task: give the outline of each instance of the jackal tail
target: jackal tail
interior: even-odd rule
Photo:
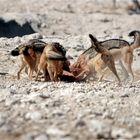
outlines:
[[[89,34],[89,37],[91,41],[92,45],[92,46],[95,50],[96,51],[99,53],[102,53],[107,49],[103,48],[103,46],[101,44],[93,35]]]
[[[18,48],[14,48],[16,49],[12,50],[10,54],[13,56],[17,56],[21,54],[19,54],[19,49]]]
[[[134,51],[135,48],[139,48],[140,46],[140,31],[136,30],[132,31],[127,35],[130,37],[134,37],[134,41],[132,42],[130,46],[132,50],[133,49]]]
[[[13,56],[17,56],[21,54],[26,50],[29,48],[31,48],[36,52],[43,52],[43,50],[45,47],[47,43],[44,42],[40,40],[36,39],[32,39],[30,40],[26,43],[24,43],[20,45],[13,50],[11,52],[12,57]]]
[[[47,53],[47,58],[50,60],[57,60],[60,61],[58,60],[65,61],[66,59],[66,57],[60,54],[53,51],[49,51],[48,55]]]

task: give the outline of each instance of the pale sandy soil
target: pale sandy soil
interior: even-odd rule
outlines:
[[[114,139],[124,140],[128,139],[132,140],[136,139],[140,139],[140,60],[140,56],[137,55],[140,49],[134,50],[134,56],[133,69],[135,76],[135,80],[132,84],[128,81],[121,86],[118,86],[114,77],[110,72],[106,77],[104,81],[100,82],[92,81],[93,82],[73,83],[67,83],[61,82],[57,83],[49,82],[41,82],[29,81],[25,73],[22,74],[22,79],[18,81],[14,78],[19,67],[19,59],[15,57],[10,56],[9,52],[19,44],[37,36],[38,35],[30,35],[28,36],[9,38],[0,38],[0,140],[79,140]],[[128,37],[128,33],[133,30],[140,29],[140,15],[128,15],[124,8],[126,5],[123,4],[121,8],[114,10],[109,6],[100,1],[85,0],[46,0],[42,1],[32,0],[29,1],[25,0],[0,0],[0,10],[1,16],[8,14],[8,16],[15,15],[30,15],[36,19],[38,16],[41,27],[36,28],[36,31],[43,35],[43,40],[47,42],[52,41],[59,41],[67,50],[67,55],[74,57],[70,62],[74,62],[78,56],[84,50],[90,46],[90,42],[88,36],[89,32],[93,34],[101,40],[112,38],[122,38],[130,42],[134,39]],[[117,68],[120,78],[124,79],[119,67]],[[120,6],[121,2],[117,2],[118,6]]]

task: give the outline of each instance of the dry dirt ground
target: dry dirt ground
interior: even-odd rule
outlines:
[[[7,38],[1,37],[0,40],[0,140],[94,140],[99,139],[138,140],[140,139],[140,60],[140,56],[137,55],[140,49],[134,50],[134,56],[133,69],[135,76],[135,80],[132,84],[129,80],[121,86],[118,85],[114,76],[110,73],[107,75],[104,81],[100,82],[93,81],[89,82],[76,83],[54,82],[43,82],[29,81],[26,74],[23,72],[20,81],[16,80],[15,76],[19,66],[20,62],[18,58],[9,55],[10,51],[16,47],[21,43],[25,42],[33,38],[42,38],[45,42],[58,41],[67,49],[67,56],[71,56],[73,59],[69,60],[73,63],[81,52],[90,46],[90,42],[88,37],[88,33],[92,33],[101,40],[112,38],[122,38],[132,43],[133,39],[128,37],[128,33],[133,30],[140,29],[140,15],[129,15],[125,9],[126,0],[117,2],[118,9],[112,9],[112,3],[108,3],[112,0],[103,1],[87,0],[44,0],[40,1],[34,0],[0,0],[0,12],[2,16],[14,16],[18,14],[18,16],[28,15],[34,18],[36,14],[39,19],[39,26],[36,28],[37,34],[28,35],[21,37]],[[117,69],[120,77],[123,79],[123,75],[119,67]],[[38,22],[36,19],[34,22]]]

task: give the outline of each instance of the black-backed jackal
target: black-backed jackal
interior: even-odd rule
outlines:
[[[87,49],[79,56],[77,60],[74,64],[70,66],[70,71],[76,76],[80,74],[78,73],[81,73],[86,65],[87,65],[88,61],[93,58],[97,55],[97,53],[93,47],[91,45],[91,47]],[[107,49],[116,48],[121,48],[125,46],[127,46],[130,44],[126,41],[121,39],[110,39],[108,40],[98,42],[103,46],[101,47],[103,47]]]
[[[131,37],[134,36],[134,40],[130,45],[127,41],[120,39],[111,39],[103,41],[100,41],[101,46],[109,50],[112,55],[113,55],[114,61],[119,61],[121,67],[123,71],[125,76],[124,81],[129,77],[129,73],[131,75],[132,79],[131,81],[133,81],[134,77],[132,69],[133,55],[133,50],[140,47],[140,32],[138,31],[133,31],[129,33],[130,38]],[[83,71],[84,67],[87,65],[88,61],[96,56],[97,53],[92,46],[86,50],[79,56],[77,60],[70,68],[73,74],[76,76]]]
[[[45,78],[45,81],[49,79],[47,79],[46,69],[49,74],[49,78],[50,76],[51,81],[59,81],[59,76],[61,77],[63,73],[63,69],[67,69],[65,68],[70,64],[66,65],[67,64],[67,60],[65,56],[66,52],[64,48],[59,43],[55,42],[51,43],[48,43],[44,49],[44,50],[40,58],[40,61],[38,66],[38,70],[36,78],[36,80],[38,79],[38,75],[41,69],[43,70]]]
[[[121,66],[125,76],[124,81],[129,77],[129,73],[131,76],[131,82],[133,82],[134,78],[133,70],[132,70],[133,54],[133,50],[140,47],[140,32],[138,31],[133,31],[129,33],[129,36],[132,37],[132,36],[134,37],[134,41],[130,44],[126,46],[124,46],[120,48],[114,48],[116,47],[109,49],[109,50],[113,56],[113,57],[115,61],[119,61],[119,62]]]
[[[88,77],[96,73],[97,73],[99,77],[98,81],[100,81],[102,78],[103,77],[105,68],[107,68],[107,67],[111,70],[118,80],[120,84],[120,79],[117,73],[115,66],[113,57],[109,51],[108,49],[104,48],[98,40],[90,34],[89,35],[91,42],[93,49],[97,52],[96,56],[90,59],[82,72],[76,77],[79,78],[80,78],[84,76],[85,73],[87,76]]]
[[[29,72],[28,76],[30,80],[32,79],[32,75],[34,71],[35,71],[40,59],[41,54],[43,51],[46,44],[46,43],[40,40],[36,39],[31,39],[33,40],[30,40],[26,43],[24,43],[18,46],[18,47],[11,51],[11,55],[14,56],[19,56],[21,61],[21,65],[20,68],[17,73],[17,78],[19,81],[20,77],[20,74],[24,68],[29,67]]]

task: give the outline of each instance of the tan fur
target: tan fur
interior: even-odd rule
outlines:
[[[85,73],[89,75],[93,74],[91,75],[93,75],[97,73],[98,77],[99,77],[98,81],[101,81],[103,77],[105,70],[107,67],[112,71],[118,80],[120,84],[120,80],[115,67],[113,56],[109,54],[110,53],[104,55],[103,57],[102,54],[98,53],[95,57],[89,60],[86,69],[85,67],[85,71],[78,75],[77,78],[81,77],[81,75],[83,75]]]
[[[127,79],[129,75],[128,74],[132,75],[131,76],[131,82],[133,82],[134,78],[133,70],[132,70],[133,54],[133,50],[136,48],[140,47],[140,46],[137,46],[133,44],[129,46],[125,46],[121,48],[117,49],[114,49],[116,48],[110,50],[110,52],[113,57],[114,61],[119,61],[121,64],[123,71],[125,75],[124,81],[125,80]]]
[[[48,60],[47,64],[47,68],[51,81],[59,81],[59,79],[60,81],[59,76],[62,76],[63,72],[63,61],[60,61]]]
[[[98,81],[101,81],[103,77],[105,69],[108,67],[114,74],[119,82],[120,85],[120,79],[117,73],[114,62],[114,59],[112,55],[107,49],[102,47],[100,43],[97,40],[95,43],[91,40],[92,45],[98,53],[96,56],[89,60],[87,64],[84,68],[84,70],[76,77],[79,78],[80,78],[84,76],[84,74],[86,74],[88,78],[88,74],[89,75],[97,73],[99,77]]]
[[[37,71],[37,66],[39,62],[41,54],[42,53],[37,53],[32,50],[32,48],[29,48],[28,51],[29,54],[28,55],[24,55],[22,54],[19,56],[21,61],[21,65],[19,71],[17,73],[17,77],[18,81],[20,78],[20,74],[25,67],[30,69],[29,70],[28,76],[30,80],[32,80],[32,76],[34,71]]]
[[[105,70],[104,70],[107,65],[108,67],[111,71],[115,71],[113,72],[116,76],[117,78],[118,76],[116,74],[115,66],[114,61],[119,61],[121,63],[125,76],[125,81],[128,77],[128,74],[131,74],[132,78],[132,82],[134,79],[134,75],[132,70],[133,54],[131,47],[127,46],[125,46],[125,47],[117,49],[112,49],[108,52],[112,55],[108,57],[111,57],[109,58],[110,60],[105,63],[101,60],[99,54],[94,58],[91,60],[90,61],[93,61],[94,66],[95,64],[95,69],[100,76],[100,80],[102,79],[105,73]],[[90,63],[92,62],[88,62]]]
[[[36,39],[31,39],[24,43],[19,45],[19,46],[12,50],[10,54],[15,57],[18,56],[19,56],[20,60],[21,60],[21,64],[20,68],[17,73],[17,79],[20,79],[20,75],[21,71],[25,68],[25,70],[28,70],[29,68],[29,74],[28,76],[30,80],[32,79],[32,75],[34,71],[37,71],[37,65],[38,65],[41,54],[42,53],[44,48],[46,44],[46,43],[40,40]]]
[[[133,82],[134,78],[133,70],[132,70],[133,54],[133,50],[140,47],[140,32],[138,31],[133,31],[129,33],[129,36],[134,36],[134,40],[132,44],[131,42],[131,45],[120,47],[122,48],[113,48],[109,50],[111,54],[113,57],[114,61],[119,61],[120,63],[125,76],[124,81],[128,78],[129,74],[131,75],[131,82]]]
[[[45,72],[46,74],[46,70],[47,68],[51,81],[57,81],[59,80],[58,76],[61,76],[63,72],[63,67],[64,61],[60,60],[50,60],[48,57],[49,53],[51,52],[55,52],[59,54],[61,53],[54,47],[53,48],[53,44],[49,43],[51,44],[49,44],[45,47],[43,52],[40,58],[39,67],[38,65],[38,70],[36,78],[36,80],[38,79],[38,75],[41,69],[42,69],[44,73],[45,79],[46,80],[47,78]]]
[[[133,83],[134,77],[134,75],[132,69],[133,55],[133,48],[132,50],[131,46],[125,46],[125,47],[117,49],[114,49],[110,50],[110,52],[112,55],[115,61],[119,61],[122,67],[123,71],[125,75],[125,79],[123,80],[126,80],[128,78],[128,74],[130,74],[132,78],[131,80]]]

